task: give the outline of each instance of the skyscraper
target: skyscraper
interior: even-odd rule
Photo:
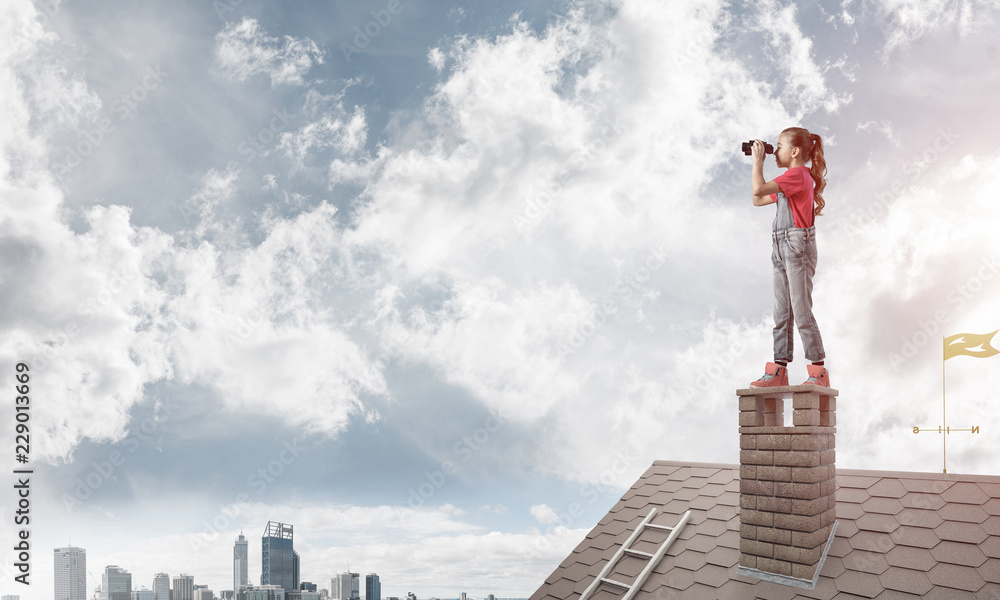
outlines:
[[[331,587],[330,596],[332,600],[350,600],[351,594],[351,573],[342,573],[341,574],[335,575],[331,581]]]
[[[360,585],[359,581],[360,577],[358,573],[350,572],[351,580],[351,595],[350,600],[360,600]]]
[[[194,600],[193,588],[194,588],[193,576],[181,574],[173,578],[173,589],[172,600]]]
[[[101,600],[131,600],[131,593],[132,589],[131,574],[124,569],[114,565],[107,565],[102,579]]]
[[[164,573],[159,573],[154,576],[153,589],[155,597],[155,600],[171,600],[170,591],[170,579],[168,574]]]
[[[54,600],[86,600],[86,553],[84,549],[75,547],[67,547],[54,549]]]
[[[365,594],[365,600],[381,600],[381,592],[380,581],[378,575],[371,572],[370,574],[366,575]]]
[[[234,593],[238,594],[241,589],[249,584],[248,571],[248,541],[241,532],[234,546]]]
[[[296,589],[294,568],[293,525],[278,523],[269,521],[262,537],[262,566],[261,585],[280,585],[287,593]]]

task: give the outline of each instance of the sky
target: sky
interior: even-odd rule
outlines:
[[[335,572],[379,573],[384,596],[528,597],[654,460],[738,463],[736,391],[761,375],[771,355],[772,303],[769,231],[775,208],[751,205],[749,160],[739,143],[797,125],[822,135],[828,167],[825,210],[817,220],[819,257],[813,299],[838,402],[838,467],[999,475],[1000,414],[994,408],[1000,358],[942,357],[941,336],[999,330],[1000,122],[993,113],[1000,84],[996,3],[971,0],[845,0],[841,3],[618,0],[470,1],[4,0],[0,13],[0,365],[5,475],[0,527],[4,541],[29,531],[31,586],[17,584],[14,552],[0,555],[0,593],[52,599],[53,548],[85,547],[92,591],[107,564],[129,569],[135,587],[152,587],[154,573],[189,574],[216,592],[232,588],[232,548],[241,530],[250,541],[250,582],[260,582],[261,534],[269,520],[293,525],[304,579],[327,589]],[[18,363],[29,365],[30,525],[15,525],[15,390]],[[946,464],[936,430],[946,415],[948,426],[981,430],[949,434]],[[799,337],[791,381],[807,378]],[[769,159],[765,179],[783,172]]]

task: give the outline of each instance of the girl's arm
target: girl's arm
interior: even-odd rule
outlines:
[[[780,188],[774,180],[764,183],[763,172],[764,149],[762,142],[756,140],[753,145],[752,190],[753,204],[756,206],[763,206],[771,204],[775,202],[770,196],[779,192]]]

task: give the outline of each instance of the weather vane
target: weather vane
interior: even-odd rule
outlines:
[[[985,358],[1000,354],[1000,350],[993,348],[990,344],[991,339],[999,330],[986,334],[956,334],[943,339],[942,384],[942,424],[936,428],[927,428],[913,427],[913,433],[937,432],[942,435],[943,463],[943,473],[947,473],[946,462],[946,445],[947,435],[953,432],[970,432],[974,434],[979,433],[979,426],[974,426],[967,428],[951,428],[947,426],[946,415],[945,390],[945,361],[955,356],[964,355],[980,358]]]

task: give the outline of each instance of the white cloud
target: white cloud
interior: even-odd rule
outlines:
[[[611,469],[618,453],[630,455],[630,465],[615,475],[615,486],[626,486],[642,462],[661,457],[665,423],[690,421],[686,408],[710,406],[702,420],[709,426],[725,414],[729,392],[677,399],[692,372],[669,366],[690,346],[698,350],[695,372],[713,362],[713,352],[750,339],[769,349],[769,324],[713,317],[703,291],[686,293],[700,275],[684,267],[692,259],[706,272],[723,263],[737,275],[753,261],[756,246],[766,263],[769,241],[748,231],[747,220],[759,219],[764,232],[770,218],[730,199],[702,198],[702,188],[715,168],[728,165],[734,142],[752,131],[776,131],[817,110],[836,111],[847,99],[830,90],[792,11],[773,8],[751,16],[756,28],[778,23],[786,30],[774,43],[792,46],[793,65],[776,64],[786,78],[789,95],[755,80],[740,61],[713,50],[735,26],[718,5],[708,2],[667,10],[655,2],[629,2],[608,18],[573,11],[538,35],[515,21],[510,32],[491,41],[461,39],[446,51],[452,65],[421,117],[400,128],[400,143],[381,156],[381,166],[365,189],[355,228],[344,235],[349,244],[380,251],[394,279],[376,324],[383,328],[383,345],[407,359],[432,365],[446,381],[462,386],[490,408],[520,423],[545,423],[547,428],[534,468],[586,482]],[[669,447],[724,458],[717,442],[693,428]],[[444,296],[439,310],[409,309],[411,288],[432,285]],[[766,356],[745,354],[721,380],[756,378]],[[726,331],[725,339],[702,343],[702,329]],[[686,31],[686,36],[664,36],[663,31]],[[423,144],[409,147],[407,140],[420,137]],[[655,255],[653,273],[645,265]]]
[[[791,108],[798,106],[801,112],[797,114],[799,118],[820,108],[832,113],[836,112],[842,105],[852,102],[849,94],[839,95],[831,91],[824,81],[823,73],[826,69],[822,69],[814,62],[812,54],[813,44],[809,36],[804,34],[796,19],[797,10],[794,4],[781,7],[776,0],[769,0],[758,4],[760,11],[757,24],[760,31],[770,33],[772,49],[776,56],[775,65],[786,70],[785,89],[781,96],[783,102],[791,101]]]
[[[953,30],[962,38],[977,28],[985,28],[995,22],[996,4],[989,0],[961,0],[957,3],[946,0],[880,0],[873,4],[876,8],[876,16],[885,35],[885,42],[882,50],[883,58],[887,59],[896,50],[905,48],[920,39],[936,31]]]
[[[267,75],[273,86],[285,84],[292,85],[304,85],[304,77],[314,64],[323,64],[323,52],[314,41],[308,38],[297,38],[286,35],[283,40],[276,37],[268,36],[256,19],[246,17],[238,23],[229,23],[216,36],[215,57],[217,66],[224,75],[237,81],[243,82],[259,74]]]
[[[354,155],[362,151],[367,138],[367,124],[364,107],[355,107],[353,114],[347,114],[341,105],[338,115],[324,114],[319,120],[309,123],[295,132],[282,133],[279,146],[292,161],[295,167],[302,168],[309,152],[331,148],[345,155]]]
[[[542,524],[553,524],[557,522],[559,517],[555,510],[545,504],[533,505],[530,509],[531,514]]]

